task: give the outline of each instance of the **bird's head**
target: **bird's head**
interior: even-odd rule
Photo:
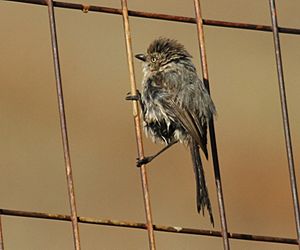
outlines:
[[[159,71],[163,69],[170,63],[175,63],[181,60],[190,60],[191,56],[186,50],[183,45],[172,39],[162,38],[158,38],[151,43],[147,50],[147,54],[139,54],[135,55],[136,58],[144,62],[144,69],[152,71]]]

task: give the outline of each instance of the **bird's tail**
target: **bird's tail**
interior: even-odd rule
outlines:
[[[205,206],[206,207],[209,213],[211,223],[214,227],[214,222],[211,205],[207,188],[205,178],[204,171],[202,163],[200,156],[199,148],[195,141],[194,142],[193,138],[190,144],[190,148],[192,159],[194,170],[196,182],[196,188],[197,210],[199,214],[201,210],[203,215],[204,215]]]

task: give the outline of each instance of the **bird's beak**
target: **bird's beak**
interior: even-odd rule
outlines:
[[[144,62],[146,61],[146,56],[143,54],[138,54],[134,56],[136,57],[136,58]]]

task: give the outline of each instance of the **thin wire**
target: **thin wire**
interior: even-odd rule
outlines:
[[[130,80],[131,88],[131,95],[137,95],[136,86],[135,75],[134,71],[132,50],[131,35],[130,30],[128,13],[127,2],[126,0],[121,0],[123,17],[124,31],[126,43],[127,56],[128,62]],[[156,250],[155,242],[153,226],[151,209],[150,200],[147,177],[146,168],[144,164],[140,168],[141,177],[142,185],[144,200],[144,204],[146,216],[149,244],[149,248],[152,250]],[[144,153],[141,127],[138,102],[135,99],[133,102],[133,113],[135,128],[136,140],[139,160],[144,157]]]
[[[0,215],[0,250],[4,250],[4,241],[3,236],[2,223],[1,212]]]
[[[287,100],[285,88],[283,69],[281,53],[280,42],[278,30],[278,26],[276,9],[275,0],[269,0],[271,17],[273,33],[276,61],[278,79],[281,105],[283,123],[283,127],[285,138],[286,150],[287,154],[290,182],[293,201],[294,209],[295,221],[299,248],[300,250],[300,221],[299,204],[297,187],[297,183],[296,179],[294,162],[290,128],[289,123],[288,111],[287,104]]]
[[[224,202],[219,165],[216,140],[214,124],[212,119],[209,126],[211,145],[213,162],[214,168],[215,180],[217,192],[220,219],[221,223],[221,228],[223,240],[223,245],[225,250],[229,250],[230,248],[228,236],[227,222],[226,219]],[[200,2],[199,0],[194,0],[195,9],[197,25],[198,37],[201,57],[201,61],[203,77],[204,82],[207,87],[209,92],[209,84],[208,69],[206,55],[204,35],[203,25],[203,21],[201,13]]]
[[[217,20],[203,19],[203,25],[214,26],[228,28],[244,29],[249,30],[254,30],[266,32],[272,32],[272,28],[271,26],[255,24],[243,23],[232,22],[222,21]],[[195,18],[191,17],[180,16],[163,14],[159,13],[154,13],[138,11],[128,10],[129,17],[130,16],[161,20],[179,22],[195,24],[196,22]],[[120,9],[101,6],[88,5],[88,12],[100,12],[104,13],[122,15],[122,10]],[[78,10],[85,12],[87,5],[83,4],[54,1],[53,3],[55,7],[71,9]],[[4,0],[6,1],[19,2],[28,4],[43,5],[47,5],[46,0]],[[278,27],[279,32],[289,34],[300,35],[300,29],[282,27]]]
[[[61,75],[58,49],[56,28],[54,11],[53,4],[52,0],[48,0],[48,8],[50,28],[51,36],[51,40],[53,55],[55,73],[57,94],[58,100],[58,105],[60,120],[61,131],[63,147],[65,165],[67,181],[69,198],[70,208],[74,242],[74,246],[76,250],[80,250],[80,244],[79,229],[78,224],[76,207],[74,186],[72,172],[71,161],[70,156],[70,152],[68,140],[67,128],[65,111],[63,93]]]
[[[101,219],[88,217],[84,217],[78,216],[78,222],[84,224],[91,224],[101,226],[109,226],[123,228],[127,228],[147,230],[147,224],[138,222],[121,221],[108,219]],[[219,231],[198,229],[192,228],[187,228],[178,226],[154,225],[154,230],[157,231],[169,233],[182,234],[215,237],[222,237],[222,233]],[[29,218],[34,218],[50,220],[63,221],[71,221],[70,215],[54,214],[44,213],[40,212],[22,211],[6,209],[0,209],[1,215],[22,217]],[[258,235],[235,233],[228,233],[229,237],[230,238],[238,240],[255,241],[261,242],[276,243],[286,244],[293,245],[298,245],[297,239]]]

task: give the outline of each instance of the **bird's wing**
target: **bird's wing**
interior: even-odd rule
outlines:
[[[169,100],[167,103],[170,112],[174,113],[173,114],[180,123],[187,131],[190,135],[197,143],[201,148],[205,155],[207,159],[208,155],[206,144],[206,131],[202,130],[207,128],[200,124],[199,118],[189,110],[185,108],[180,107],[174,100]]]
[[[197,126],[198,130],[200,134],[200,139],[202,143],[203,144],[199,144],[201,147],[201,148],[205,154],[206,158],[208,158],[207,149],[207,121],[205,117],[203,115],[199,117],[200,116],[195,115],[195,113],[191,112],[191,114],[193,117]],[[202,145],[204,146],[202,147],[201,145]]]

